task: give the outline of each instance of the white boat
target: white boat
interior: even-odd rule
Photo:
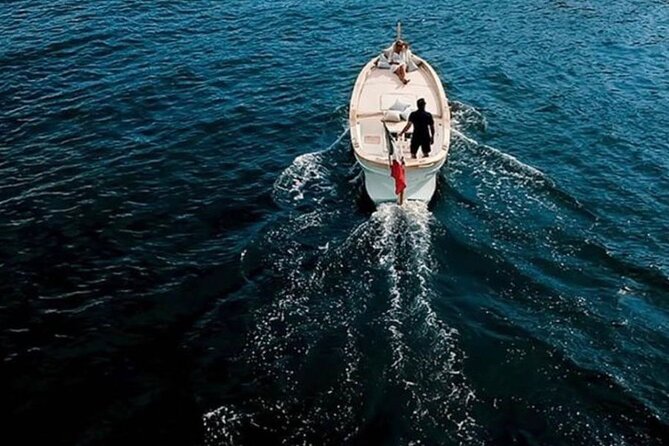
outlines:
[[[435,191],[437,174],[445,162],[448,153],[450,137],[450,110],[443,86],[438,76],[432,67],[420,57],[412,55],[418,69],[407,73],[408,84],[404,85],[391,70],[377,67],[378,56],[370,60],[364,67],[358,76],[352,93],[349,111],[350,134],[356,159],[363,169],[366,190],[370,198],[377,204],[381,202],[411,200],[430,201]],[[398,101],[411,104],[415,110],[418,98],[424,98],[426,102],[426,110],[432,114],[435,126],[434,140],[428,157],[423,158],[420,149],[416,160],[411,158],[408,141],[402,137],[399,141],[397,137],[408,121],[390,122],[384,119],[384,113]],[[406,180],[406,188],[402,198],[395,195],[395,180],[390,176],[391,158],[389,153],[396,149],[403,155]],[[400,34],[398,24],[398,40]],[[408,130],[407,137],[412,133]]]

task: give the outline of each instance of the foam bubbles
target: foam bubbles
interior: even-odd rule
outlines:
[[[338,145],[348,133],[348,129],[345,129],[330,146],[323,150],[298,156],[279,176],[274,184],[273,198],[279,203],[286,205],[293,205],[308,199],[314,200],[315,204],[320,204],[323,198],[332,192],[335,187],[330,168],[327,161],[332,161],[326,158],[327,153]]]
[[[432,255],[431,226],[435,222],[425,203],[419,202],[408,202],[403,206],[383,203],[373,215],[371,221],[379,227],[380,233],[375,245],[381,264],[385,268],[389,284],[389,305],[384,317],[392,350],[389,378],[404,389],[411,412],[412,427],[415,438],[430,441],[430,433],[440,431],[457,441],[475,444],[475,433],[478,427],[471,413],[472,404],[476,401],[475,394],[462,374],[462,363],[464,355],[457,345],[457,330],[449,327],[439,318],[432,305],[432,301],[437,295],[430,284],[435,265]]]
[[[269,429],[285,444],[339,444],[354,440],[368,420],[365,408],[378,385],[383,390],[381,396],[410,427],[405,434],[407,441],[433,442],[448,437],[460,443],[472,444],[477,426],[471,414],[476,398],[462,372],[463,353],[458,346],[458,333],[443,322],[433,307],[432,300],[437,297],[430,280],[436,268],[432,250],[432,227],[436,222],[424,203],[409,202],[401,207],[393,204],[382,204],[369,218],[350,228],[345,238],[328,240],[328,250],[319,249],[324,243],[318,239],[310,249],[297,242],[307,232],[328,234],[331,228],[351,219],[343,213],[318,210],[301,214],[267,231],[266,265],[281,279],[271,286],[272,300],[257,309],[245,351],[241,356],[258,380],[273,383],[248,399],[239,409],[221,408],[205,418],[210,444],[224,444],[238,432]]]

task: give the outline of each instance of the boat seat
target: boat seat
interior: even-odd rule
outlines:
[[[381,120],[377,118],[368,118],[359,121],[360,129],[360,133],[363,137],[361,142],[362,150],[367,154],[374,154],[379,155],[387,153],[387,146],[385,129]]]
[[[385,93],[380,96],[380,106],[381,110],[389,110],[392,105],[399,101],[408,105],[412,107],[412,110],[416,108],[416,103],[417,99],[415,95],[411,94],[403,93]]]

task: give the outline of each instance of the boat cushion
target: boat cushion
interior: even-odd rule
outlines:
[[[399,97],[389,108],[389,110],[401,112],[405,110],[406,108],[410,106],[410,104],[401,100]]]
[[[389,61],[385,55],[386,54],[381,54],[379,57],[377,64],[377,67],[381,69],[389,69],[390,67]]]
[[[408,122],[410,114],[414,111],[414,108],[411,106],[407,106],[400,114],[401,119]]]
[[[405,110],[408,105],[413,105],[416,101],[416,97],[411,94],[386,93],[381,95],[381,110],[396,110],[401,112]]]
[[[394,110],[387,110],[383,112],[383,121],[390,122],[399,122],[402,120],[402,116],[400,111]]]

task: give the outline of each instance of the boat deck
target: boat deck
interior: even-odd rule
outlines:
[[[433,77],[425,64],[421,64],[418,70],[408,73],[409,84],[404,85],[391,70],[371,67],[365,75],[355,113],[357,122],[356,131],[360,143],[357,149],[359,154],[370,160],[386,163],[388,158],[388,146],[384,123],[394,137],[406,126],[407,121],[393,122],[383,122],[383,112],[388,109],[398,100],[411,105],[416,110],[416,101],[420,98],[424,98],[426,102],[426,110],[433,114],[435,122],[435,140],[429,158],[422,158],[419,150],[419,160],[410,160],[409,143],[402,144],[408,165],[418,165],[430,162],[434,159],[440,158],[439,153],[442,149],[442,143],[445,138],[441,105],[443,101],[438,97],[439,91],[435,84]]]

